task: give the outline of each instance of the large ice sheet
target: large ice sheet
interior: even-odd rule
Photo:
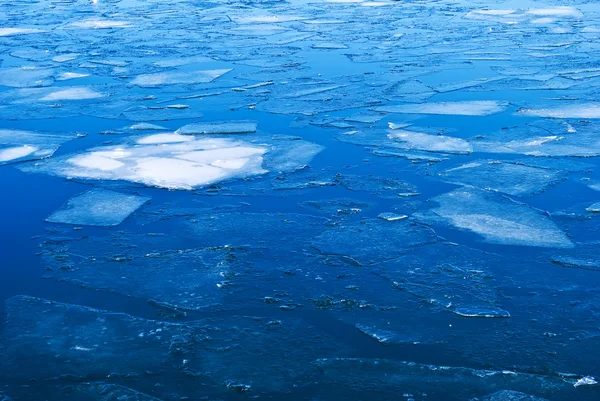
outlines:
[[[570,239],[546,216],[539,211],[505,197],[482,190],[473,188],[463,188],[432,198],[439,206],[420,216],[425,220],[430,221],[439,221],[480,235],[488,242],[500,244],[538,247],[561,248],[570,248],[574,246]]]
[[[127,142],[121,145],[96,148],[27,168],[27,171],[48,173],[66,177],[90,180],[120,180],[171,189],[192,189],[235,178],[244,178],[272,171],[282,172],[296,170],[305,166],[323,147],[304,141],[280,141],[264,138],[254,138],[254,142],[234,140],[226,137],[218,137],[214,138],[203,136],[196,138],[185,135],[167,133],[151,135],[137,138],[135,142]]]
[[[92,189],[69,200],[65,206],[55,212],[45,220],[49,222],[79,225],[104,226],[115,226],[120,224],[130,215],[151,198],[100,189]]]
[[[214,70],[200,70],[192,72],[170,72],[150,74],[145,74],[137,76],[130,84],[143,87],[159,87],[165,85],[192,84],[208,83],[233,70],[231,69],[218,69]]]
[[[400,144],[396,147],[412,150],[459,154],[469,154],[473,151],[471,144],[467,141],[463,139],[448,136],[438,135],[432,135],[421,133],[406,131],[392,131],[387,137]]]
[[[517,111],[518,115],[530,117],[562,118],[581,119],[596,119],[600,118],[600,103],[580,103],[578,104],[570,104],[563,106],[551,106],[547,108],[523,108]]]

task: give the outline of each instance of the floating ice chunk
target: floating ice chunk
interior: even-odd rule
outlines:
[[[78,73],[68,72],[64,72],[59,74],[56,78],[57,81],[64,81],[74,79],[82,78],[90,76],[92,74]]]
[[[48,94],[41,98],[40,101],[48,102],[51,101],[74,100],[84,100],[101,98],[105,96],[104,94],[100,93],[88,88],[84,87],[71,87],[71,88],[59,90]]]
[[[538,16],[550,16],[573,17],[577,17],[575,18],[583,17],[583,14],[577,8],[570,6],[555,6],[557,7],[543,8],[534,8],[527,11],[527,14]]]
[[[191,64],[211,62],[215,61],[214,59],[204,56],[193,56],[191,57],[184,57],[175,59],[171,59],[161,60],[154,62],[153,65],[160,67],[169,68],[182,66]]]
[[[484,189],[488,189],[513,195],[519,196],[537,193],[541,192],[553,185],[559,183],[565,176],[557,171],[518,164],[486,160],[478,160],[445,171],[439,174],[443,180],[452,183],[464,185],[472,185]]]
[[[378,215],[378,218],[389,221],[395,221],[402,220],[408,218],[408,216],[406,215],[402,215],[394,213],[389,212],[385,212]]]
[[[530,117],[563,118],[584,119],[596,119],[600,118],[600,103],[581,103],[581,104],[562,106],[547,108],[523,108],[517,111],[518,116],[519,115]]]
[[[510,313],[501,309],[496,309],[476,307],[462,307],[454,310],[453,313],[463,317],[480,318],[510,318]]]
[[[208,134],[228,134],[251,133],[256,132],[257,126],[257,122],[253,121],[217,121],[215,122],[198,123],[186,125],[178,129],[175,133],[183,135]]]
[[[471,144],[467,141],[463,139],[448,136],[436,135],[432,135],[421,133],[406,131],[394,131],[388,135],[388,138],[400,143],[400,147],[407,149],[433,152],[437,152],[457,154],[469,154],[473,151]]]
[[[27,34],[32,34],[46,32],[46,31],[38,29],[26,28],[14,28],[2,27],[4,28],[0,28],[0,37],[7,36],[11,36]]]
[[[423,114],[446,115],[481,116],[487,116],[505,111],[508,105],[506,102],[492,101],[458,101],[456,102],[422,103],[423,104],[404,104],[392,106],[377,107],[375,110],[380,112],[410,114]]]
[[[586,208],[586,211],[594,213],[600,213],[600,202],[596,202],[598,203],[595,203]]]
[[[97,29],[127,28],[133,26],[130,22],[126,21],[113,20],[97,19],[88,19],[71,23],[70,26],[77,28],[81,28],[88,29],[90,28]]]
[[[115,226],[120,224],[130,215],[151,198],[125,194],[101,189],[92,189],[69,200],[65,206],[55,212],[46,219],[47,222],[79,225],[102,226]]]
[[[79,54],[73,53],[66,53],[68,54],[63,54],[56,56],[52,58],[52,61],[62,63],[75,60],[79,57]]]
[[[208,83],[233,70],[231,69],[217,69],[213,70],[202,70],[190,72],[170,73],[165,73],[145,74],[137,76],[131,83],[131,84],[143,87],[154,87],[164,85],[190,84]]]
[[[24,146],[11,147],[3,149],[0,149],[0,163],[4,163],[12,161],[26,157],[39,150],[39,148],[32,146],[26,145],[22,145]]]
[[[414,341],[407,338],[404,338],[398,334],[394,332],[386,330],[381,330],[374,327],[368,326],[361,324],[356,324],[355,327],[360,331],[370,337],[385,345],[403,344],[410,343],[414,343]]]
[[[91,179],[122,180],[173,189],[191,189],[231,178],[241,178],[267,172],[262,168],[263,156],[268,149],[266,145],[258,146],[227,139],[197,139],[187,136],[183,138],[177,134],[158,134],[136,139],[138,143],[92,149],[86,152],[54,160],[45,165],[32,166],[31,171],[39,170],[49,173],[74,178]],[[277,149],[271,150],[277,154]]]
[[[182,135],[175,133],[167,133],[165,134],[157,134],[149,136],[144,137],[137,140],[136,143],[141,144],[155,144],[174,143],[178,143],[191,141],[195,140],[190,136]]]
[[[554,223],[541,213],[523,204],[517,203],[504,197],[475,188],[463,188],[439,196],[432,199],[439,203],[439,207],[432,210],[434,216],[429,216],[434,221],[440,219],[458,228],[476,233],[484,237],[487,242],[510,245],[558,248],[572,248],[573,244],[567,237]],[[421,215],[425,220],[429,220],[428,215]]]
[[[270,156],[265,162],[265,166],[269,171],[280,172],[293,171],[303,169],[309,165],[310,161],[325,149],[323,146],[314,143],[303,141],[291,141],[279,140],[274,142],[274,150]]]
[[[600,271],[600,260],[594,256],[595,257],[589,258],[584,258],[580,256],[576,257],[568,256],[555,256],[551,258],[551,262],[558,265],[568,268],[578,268],[586,270],[591,270]],[[581,254],[585,251],[578,248],[577,249],[581,251],[577,253]],[[592,253],[596,250],[593,246]]]
[[[138,130],[142,131],[147,130],[167,130],[167,128],[155,124],[143,123],[139,123],[133,125],[128,128],[131,130]]]
[[[590,376],[586,376],[578,380],[574,385],[574,387],[587,386],[593,385],[597,385],[598,383],[595,378]]]

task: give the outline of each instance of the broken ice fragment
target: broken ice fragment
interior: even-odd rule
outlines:
[[[95,99],[99,98],[104,97],[104,94],[100,93],[88,88],[84,87],[73,87],[66,89],[58,90],[54,92],[48,94],[41,98],[40,101],[48,102],[50,101],[73,100],[80,100]]]
[[[545,108],[522,108],[516,113],[523,116],[532,117],[563,118],[582,119],[596,119],[600,118],[600,103],[581,103],[583,104],[578,104]]]
[[[149,198],[134,195],[130,195],[101,189],[93,189],[69,200],[67,204],[62,208],[56,211],[45,220],[49,222],[79,225],[104,226],[115,226],[120,224],[132,213],[149,200]]]
[[[463,317],[482,318],[510,318],[510,313],[501,309],[495,309],[475,307],[462,307],[454,310],[453,313]]]
[[[398,143],[395,146],[407,149],[433,152],[437,152],[457,154],[470,154],[473,150],[471,145],[468,141],[458,138],[448,136],[436,135],[432,135],[421,133],[405,131],[394,131],[387,136],[387,137]]]
[[[593,213],[600,213],[600,202],[596,202],[598,203],[595,203],[586,208],[586,211]]]
[[[504,102],[494,101],[459,101],[455,102],[426,103],[418,104],[406,104],[378,107],[374,109],[380,112],[409,114],[427,114],[477,116],[487,116],[502,112],[507,108],[508,104]]]
[[[142,87],[154,87],[164,85],[189,84],[193,84],[208,83],[233,70],[231,69],[218,69],[214,70],[201,70],[190,72],[146,74],[137,76],[131,83],[131,84]]]
[[[588,376],[587,376],[578,380],[574,385],[574,387],[587,386],[594,385],[598,384],[594,377]]]
[[[62,135],[15,130],[0,130],[0,165],[25,161],[30,160],[35,160],[50,157],[59,147],[63,143],[74,138],[74,136]]]
[[[442,221],[461,229],[467,230],[483,236],[487,242],[510,245],[530,246],[541,247],[572,248],[573,244],[561,230],[547,217],[538,211],[527,206],[498,195],[474,188],[463,188],[432,198],[440,206],[432,210],[432,214],[421,214],[422,218],[427,221]]]
[[[129,127],[129,129],[134,130],[167,130],[167,128],[155,124],[143,123],[139,123],[133,125]]]
[[[394,213],[388,212],[384,213],[378,214],[378,218],[389,221],[395,221],[402,220],[408,218],[408,216],[406,215],[402,215]]]
[[[197,123],[184,126],[175,131],[176,134],[187,135],[214,134],[229,134],[252,133],[256,132],[257,126],[257,122],[253,121],[217,121],[215,122]]]
[[[45,31],[37,29],[25,28],[14,28],[2,27],[4,28],[0,28],[0,37],[17,35],[30,34],[45,32]]]

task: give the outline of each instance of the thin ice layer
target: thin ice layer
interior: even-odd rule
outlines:
[[[143,87],[156,87],[165,85],[192,84],[209,83],[229,72],[233,69],[217,69],[215,70],[200,70],[192,72],[182,72],[146,74],[137,76],[130,84]]]
[[[419,104],[404,104],[392,106],[375,107],[375,111],[390,113],[413,114],[453,115],[474,116],[487,116],[500,113],[506,110],[508,104],[504,102],[494,101],[458,101],[454,102],[425,103]]]
[[[115,226],[120,224],[130,215],[150,199],[150,198],[100,189],[92,189],[69,200],[65,206],[55,212],[46,219],[47,222],[80,225],[103,226]]]
[[[392,133],[388,134],[388,138],[399,144],[395,147],[412,150],[447,153],[456,154],[470,154],[473,150],[471,145],[468,141],[458,138],[440,135],[432,135],[421,133],[406,131],[392,131]]]
[[[407,219],[395,221],[388,221],[376,218],[363,220],[358,222],[341,222],[335,226],[331,227],[313,240],[312,244],[317,250],[326,255],[335,255],[348,258],[358,264],[363,265],[371,264],[395,258],[404,252],[417,246],[437,241],[437,237],[431,229],[413,222]]]
[[[539,193],[560,182],[565,176],[556,170],[543,169],[520,164],[506,162],[486,160],[477,160],[443,171],[439,175],[443,181],[458,184],[476,186],[483,189],[487,189],[512,195],[520,196]]]
[[[529,117],[565,118],[580,119],[596,119],[600,118],[600,103],[581,103],[577,104],[570,104],[563,106],[553,106],[546,108],[525,108],[518,110],[518,115]]]
[[[486,242],[509,245],[557,248],[572,248],[573,244],[565,234],[546,216],[540,212],[527,206],[498,195],[474,188],[463,188],[432,198],[440,205],[422,216],[424,220],[441,222],[481,235]]]

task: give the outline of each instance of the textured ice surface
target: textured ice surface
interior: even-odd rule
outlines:
[[[542,398],[527,394],[516,391],[508,390],[504,390],[497,392],[481,398],[481,401],[548,401]]]
[[[596,119],[600,118],[600,104],[596,103],[583,103],[579,104],[562,106],[553,106],[546,108],[524,108],[519,110],[517,114],[529,117],[567,118],[578,119]]]
[[[118,225],[145,203],[149,200],[149,198],[100,189],[93,189],[69,200],[64,207],[56,211],[45,220],[49,222],[81,225],[104,226],[114,226]]]
[[[412,114],[456,115],[471,116],[486,116],[502,112],[507,109],[507,104],[502,102],[492,101],[460,101],[456,102],[427,103],[417,104],[407,104],[392,106],[388,106],[375,108],[376,111],[391,113]]]
[[[449,399],[453,400],[470,399],[488,394],[491,388],[507,388],[532,394],[551,397],[557,393],[577,397],[577,391],[571,382],[560,377],[539,375],[510,371],[480,370],[458,367],[425,365],[416,363],[377,359],[341,358],[331,358],[327,359],[318,359],[315,363],[323,372],[323,381],[328,384],[347,388],[338,392],[350,398],[368,393],[375,397],[388,395],[391,390],[400,388],[408,394],[425,394],[433,399]]]
[[[332,338],[316,331],[302,320],[291,317],[282,318],[278,321],[258,316],[245,316],[214,318],[184,323],[172,323],[136,318],[126,314],[110,312],[76,305],[59,303],[31,297],[17,296],[6,301],[7,318],[3,338],[5,360],[1,368],[4,377],[23,379],[45,379],[68,376],[73,382],[93,378],[134,377],[169,372],[172,378],[180,383],[178,398],[198,393],[198,376],[202,376],[202,382],[224,395],[231,390],[246,388],[255,394],[290,391],[300,384],[313,379],[317,369],[311,364],[314,351],[321,355],[343,352]],[[271,363],[256,365],[258,355],[268,356]],[[29,369],[21,369],[24,363]]]
[[[453,313],[460,316],[464,317],[475,318],[510,318],[510,313],[501,309],[495,309],[476,307],[462,307],[454,310]]]
[[[367,219],[356,223],[341,222],[327,230],[313,240],[312,245],[322,253],[326,255],[336,255],[350,258],[361,265],[366,265],[392,259],[414,247],[436,241],[437,237],[433,231],[428,228],[415,223],[409,220],[389,221],[378,219]]]
[[[586,208],[586,211],[593,213],[600,213],[600,202],[598,202],[591,205]]]
[[[431,215],[424,216],[426,220],[439,220],[461,229],[473,232],[482,236],[487,242],[510,245],[565,248],[570,248],[574,245],[561,230],[547,217],[539,211],[501,196],[478,189],[464,188],[432,198],[440,206],[431,210]]]
[[[79,400],[100,401],[162,401],[159,399],[151,396],[121,385],[102,382],[88,382],[72,386],[67,386],[59,392],[61,397],[66,401],[75,401]]]
[[[175,133],[185,135],[210,134],[228,134],[251,133],[256,132],[257,123],[253,121],[227,121],[225,122],[217,122],[197,123],[184,126],[178,129]]]
[[[440,177],[445,181],[458,184],[476,186],[483,189],[488,189],[512,195],[520,196],[539,193],[561,181],[564,175],[558,171],[527,166],[525,165],[489,160],[477,160],[463,165],[446,170],[440,173]]]

